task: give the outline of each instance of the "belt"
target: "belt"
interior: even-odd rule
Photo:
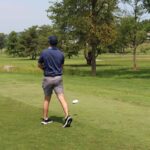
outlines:
[[[44,77],[51,77],[62,76],[60,75],[54,75],[56,76],[48,75],[44,75]]]

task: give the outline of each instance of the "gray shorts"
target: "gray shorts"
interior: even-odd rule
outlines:
[[[43,79],[42,86],[45,96],[51,96],[51,94],[53,93],[53,89],[57,95],[58,94],[63,93],[63,83],[62,76],[56,76],[54,77],[44,77]]]

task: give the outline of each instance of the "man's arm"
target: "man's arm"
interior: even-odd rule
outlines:
[[[41,53],[38,61],[38,67],[42,70],[44,70],[44,66],[43,53]]]

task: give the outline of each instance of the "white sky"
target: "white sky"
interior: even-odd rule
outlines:
[[[17,32],[22,31],[25,29],[34,25],[38,25],[51,24],[51,21],[48,19],[46,11],[50,5],[49,2],[56,1],[61,1],[59,0],[0,0],[0,33],[7,33],[7,34],[14,30],[15,31]],[[149,15],[145,15],[144,18],[150,18]]]
[[[0,0],[0,32],[5,33],[9,33],[14,30],[15,31],[17,32],[22,31],[27,28],[32,26],[35,25],[51,24],[50,20],[48,19],[47,14],[45,10],[50,6],[49,1],[52,1],[50,0]]]
[[[119,3],[119,7],[123,10],[127,10],[126,11],[128,10],[128,13],[131,14],[133,13],[133,9],[130,5],[121,3]],[[141,20],[150,19],[150,14],[146,13],[141,16]]]

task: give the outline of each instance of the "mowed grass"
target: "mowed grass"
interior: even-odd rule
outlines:
[[[43,92],[41,86],[42,74],[37,67],[37,61],[32,61],[27,59],[13,58],[4,55],[0,55],[0,119],[0,149],[5,150],[69,150],[67,149],[76,150],[150,150],[150,78],[150,58],[148,55],[142,56],[138,56],[138,62],[139,70],[135,72],[132,69],[132,56],[108,55],[102,55],[97,60],[97,77],[90,76],[90,67],[86,66],[83,57],[77,57],[70,60],[66,59],[64,70],[64,83],[65,93],[69,106],[70,112],[74,120],[71,127],[66,129],[62,128],[63,113],[60,105],[55,96],[53,95],[50,107],[50,116],[54,119],[54,123],[43,127],[40,123],[40,119],[42,115]],[[4,68],[5,65],[11,65],[15,67],[8,72]],[[72,99],[79,99],[79,104],[72,104]]]

